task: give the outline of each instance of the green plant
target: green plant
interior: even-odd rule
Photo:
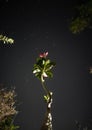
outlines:
[[[15,117],[11,116],[8,116],[0,122],[0,130],[16,130],[20,127],[15,125],[14,124],[14,119],[13,118]]]
[[[39,79],[46,94],[45,93],[44,98],[47,104],[47,110],[45,116],[45,118],[43,124],[41,128],[41,130],[52,130],[52,119],[51,110],[52,98],[52,94],[54,94],[50,91],[48,89],[45,83],[46,79],[45,81],[46,78],[51,78],[53,77],[52,68],[56,65],[54,61],[53,63],[50,59],[47,58],[48,54],[48,52],[40,54],[38,58],[37,57],[36,62],[33,67],[33,74],[35,74],[35,76]]]
[[[48,103],[51,94],[53,93],[49,91],[45,84],[45,79],[48,78],[52,78],[53,76],[52,69],[55,65],[55,62],[51,62],[51,60],[49,59],[47,59],[48,53],[47,51],[46,53],[40,54],[36,61],[36,63],[34,65],[33,70],[33,74],[35,74],[35,75],[41,82],[42,86],[46,93],[46,96],[45,94],[44,98]]]

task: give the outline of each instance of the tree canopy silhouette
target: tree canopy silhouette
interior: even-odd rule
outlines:
[[[75,7],[75,14],[71,20],[69,28],[71,32],[75,34],[79,33],[83,31],[87,28],[92,28],[92,0],[87,0],[89,1],[84,2],[81,4]]]

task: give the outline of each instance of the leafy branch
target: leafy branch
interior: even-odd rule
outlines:
[[[5,43],[9,44],[13,44],[14,42],[15,41],[11,38],[9,38],[6,36],[0,35],[0,41],[3,41],[4,44],[7,44]]]
[[[92,0],[88,0],[87,2],[80,5],[75,8],[76,10],[75,11],[75,15],[71,20],[69,28],[72,33],[75,34],[80,33],[80,32],[85,30],[85,29],[89,27],[90,28],[92,28]]]
[[[47,88],[45,84],[45,79],[48,78],[52,78],[53,77],[52,68],[56,65],[54,61],[53,63],[50,59],[47,58],[48,54],[48,52],[45,53],[41,54],[40,54],[38,58],[37,57],[36,62],[33,67],[33,74],[35,74],[35,75],[41,82],[42,86],[46,93],[46,96],[45,94],[44,99],[48,102],[50,98],[51,94],[52,96],[52,92],[50,92]]]

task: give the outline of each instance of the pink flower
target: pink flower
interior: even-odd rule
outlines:
[[[38,56],[41,58],[46,58],[48,54],[48,52],[44,53],[46,52],[42,53]]]

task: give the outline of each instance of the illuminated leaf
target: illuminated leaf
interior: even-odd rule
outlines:
[[[6,44],[10,43],[8,44],[13,44],[14,42],[15,41],[11,38],[5,37],[7,36],[0,35],[0,41],[3,41],[4,44],[8,43]]]

